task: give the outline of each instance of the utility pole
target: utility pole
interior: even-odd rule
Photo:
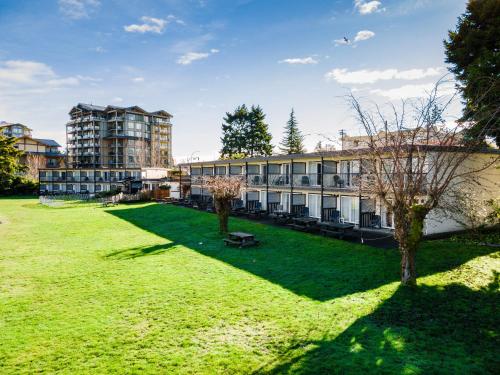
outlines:
[[[347,135],[346,131],[343,129],[342,128],[339,132],[339,134],[341,137],[341,149],[343,152],[344,148],[344,136]]]

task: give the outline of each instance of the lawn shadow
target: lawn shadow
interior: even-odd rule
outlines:
[[[300,343],[296,343],[278,359],[255,371],[260,374],[355,374],[359,373],[422,374],[436,373],[445,374],[498,374],[500,369],[499,313],[500,297],[498,290],[498,273],[494,282],[482,290],[473,290],[461,284],[452,284],[441,287],[422,285],[413,290],[401,286],[392,297],[380,305],[373,313],[358,320],[336,338]]]
[[[256,248],[239,249],[224,246],[218,233],[217,218],[212,214],[181,207],[166,205],[150,204],[130,206],[126,208],[106,210],[108,213],[129,222],[142,229],[248,272],[281,286],[295,293],[315,300],[324,301],[358,292],[364,292],[398,280],[400,256],[397,250],[373,248],[369,246],[341,241],[303,233],[242,219],[231,218],[230,227],[233,231],[253,232],[262,243]],[[485,247],[463,246],[447,242],[437,242],[439,246],[426,245],[419,253],[417,260],[418,264],[419,276],[450,270],[478,256],[485,255],[494,250]]]
[[[145,247],[136,247],[119,250],[110,253],[103,256],[106,258],[119,260],[128,259],[134,259],[140,257],[154,255],[158,255],[162,254],[176,245],[175,243],[171,242],[169,243],[163,244]]]

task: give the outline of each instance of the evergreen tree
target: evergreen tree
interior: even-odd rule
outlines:
[[[222,125],[223,135],[221,139],[222,143],[221,156],[223,158],[240,158],[246,156],[244,152],[246,145],[245,139],[248,116],[249,116],[247,107],[243,104],[242,106],[238,106],[233,113],[226,112],[226,116]]]
[[[265,114],[260,106],[252,106],[248,118],[248,125],[246,129],[246,153],[250,156],[268,156],[272,154],[273,148],[271,143],[272,135],[270,134],[268,125],[265,121]]]
[[[17,138],[10,137],[8,138],[0,135],[0,194],[10,193],[15,186],[19,185],[20,181],[25,179],[18,175],[26,169],[20,162],[20,158],[23,154],[23,152],[14,147]]]
[[[486,135],[495,138],[497,145],[500,146],[500,116],[497,111],[500,105],[500,2],[496,0],[470,0],[467,5],[466,12],[459,18],[456,31],[449,31],[448,39],[445,43],[446,62],[453,64],[449,70],[454,73],[457,79],[461,83],[460,88],[464,101],[465,107],[462,120],[476,122],[475,126],[467,134],[473,139],[482,138]]]
[[[295,117],[294,111],[292,107],[289,119],[285,127],[284,137],[280,145],[280,150],[284,153],[289,154],[304,153],[305,149],[303,143],[303,137],[298,127],[298,123]]]
[[[265,122],[265,115],[260,107],[252,106],[249,111],[245,104],[237,107],[233,113],[226,113],[222,127],[223,135],[221,139],[222,143],[221,158],[240,158],[249,156],[268,155],[272,155],[271,135]]]

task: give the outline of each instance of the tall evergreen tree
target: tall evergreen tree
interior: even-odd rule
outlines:
[[[245,138],[248,118],[249,114],[247,108],[244,104],[237,107],[233,113],[226,112],[226,115],[223,120],[222,129],[223,135],[221,139],[222,144],[221,155],[222,158],[240,158],[245,156],[246,141]]]
[[[248,124],[245,138],[246,140],[246,153],[250,156],[268,156],[272,154],[273,148],[271,143],[272,137],[268,125],[265,121],[265,114],[260,106],[252,106],[250,113],[249,111]]]
[[[304,138],[300,131],[298,127],[298,123],[295,117],[294,109],[292,108],[289,119],[285,127],[284,137],[280,145],[280,150],[284,153],[289,154],[304,153],[305,149],[303,143]]]
[[[16,186],[22,178],[18,174],[24,171],[25,167],[20,163],[20,158],[23,154],[23,152],[14,147],[17,138],[9,137],[0,136],[0,195],[9,192],[15,184]]]
[[[222,125],[223,135],[221,139],[222,143],[221,158],[240,158],[249,156],[266,155],[271,155],[273,148],[271,144],[272,137],[265,122],[265,115],[261,107],[252,106],[249,111],[245,104],[237,107],[233,113],[227,112]]]
[[[471,139],[483,138],[487,136],[495,138],[496,144],[500,147],[500,116],[498,112],[500,105],[500,2],[496,0],[470,0],[467,5],[466,12],[459,18],[456,30],[448,32],[448,38],[445,42],[446,61],[452,65],[450,71],[454,73],[459,82],[465,106],[462,120],[475,122],[475,126],[467,132]]]

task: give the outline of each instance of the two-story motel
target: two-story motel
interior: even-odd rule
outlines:
[[[256,157],[243,159],[204,161],[182,164],[181,167],[188,168],[191,179],[190,194],[193,199],[207,199],[212,195],[203,185],[203,176],[220,175],[238,175],[244,177],[245,185],[240,198],[247,207],[259,201],[263,210],[271,212],[278,207],[289,212],[301,207],[308,207],[309,216],[317,218],[322,221],[330,219],[333,211],[337,211],[345,222],[352,223],[361,228],[370,226],[376,217],[379,229],[392,230],[394,225],[392,212],[377,198],[367,195],[362,185],[366,181],[363,177],[363,150],[347,150],[287,155],[275,155],[267,157]],[[464,229],[462,224],[447,217],[441,217],[437,211],[431,211],[425,224],[425,235],[456,231]],[[484,185],[484,199],[499,197],[500,171],[493,167],[488,169],[494,182],[488,191]]]

